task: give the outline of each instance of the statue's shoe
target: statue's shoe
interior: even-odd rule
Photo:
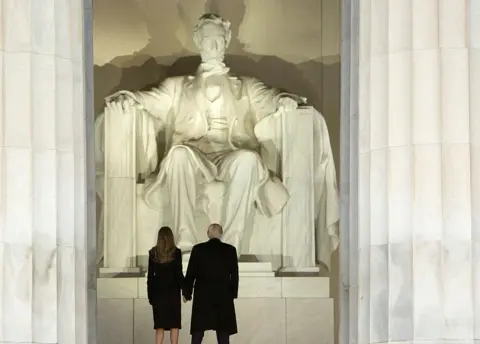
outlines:
[[[179,234],[177,241],[177,247],[181,250],[183,254],[191,252],[193,247],[195,243],[195,239],[194,237],[190,231],[185,229],[180,229]]]

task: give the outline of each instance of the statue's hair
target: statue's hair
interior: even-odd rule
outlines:
[[[193,40],[197,47],[199,47],[201,43],[201,31],[203,27],[207,24],[214,24],[223,26],[225,30],[225,43],[226,47],[229,45],[231,38],[232,33],[230,28],[231,24],[228,20],[223,19],[223,18],[216,14],[208,13],[203,15],[199,18],[199,22],[197,24],[194,28],[193,33]]]

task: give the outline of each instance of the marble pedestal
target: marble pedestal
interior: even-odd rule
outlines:
[[[240,267],[240,280],[239,297],[236,301],[236,308],[239,333],[230,339],[233,344],[247,343],[252,344],[334,344],[334,323],[333,300],[329,295],[329,279],[324,277],[275,277],[273,273],[268,274],[266,263],[242,263]],[[146,278],[98,278],[97,310],[98,342],[104,344],[141,344],[154,342],[152,311],[147,299]],[[182,315],[182,327],[179,343],[184,344],[190,343],[189,327],[190,323],[191,303],[183,304]],[[204,341],[205,344],[216,343],[215,334],[207,331]]]

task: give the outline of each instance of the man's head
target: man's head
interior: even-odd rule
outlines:
[[[194,27],[193,36],[194,42],[199,50],[202,58],[202,62],[223,62],[226,49],[227,48],[231,38],[230,22],[215,14],[206,14],[200,17],[198,24]]]
[[[215,238],[220,239],[223,233],[223,229],[221,225],[215,223],[210,225],[209,226],[207,232],[208,238],[211,239]]]

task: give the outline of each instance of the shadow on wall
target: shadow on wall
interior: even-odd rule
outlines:
[[[335,84],[339,74],[339,63],[330,65],[312,61],[307,62],[297,65],[288,62],[274,56],[244,56],[227,54],[226,61],[232,73],[241,76],[255,76],[270,86],[281,88],[308,98],[308,102],[323,113],[322,109],[325,102],[314,85],[304,76],[306,70],[311,70],[311,73],[317,73],[321,71],[323,75],[332,75],[332,85],[331,89],[333,100],[338,99],[338,89]],[[197,56],[188,56],[179,58],[171,65],[161,63],[164,58],[139,55],[132,55],[131,64],[135,67],[123,68],[117,67],[113,62],[102,66],[95,66],[94,74],[95,78],[95,107],[96,113],[101,112],[104,106],[104,98],[109,95],[119,90],[134,90],[147,89],[157,85],[161,81],[168,76],[177,76],[195,73],[201,59]],[[324,97],[328,97],[328,88],[322,92]],[[171,58],[166,56],[166,60]],[[142,61],[139,66],[138,61]]]
[[[338,134],[339,122],[338,111],[330,111],[338,109],[338,99],[339,87],[337,87],[340,67],[338,63],[330,65],[312,61],[297,65],[292,64],[274,56],[249,56],[227,55],[226,59],[232,73],[241,76],[252,76],[258,78],[270,86],[286,90],[308,98],[308,103],[316,108],[325,116],[331,136],[333,155],[338,158],[339,150]],[[149,57],[145,60],[144,56],[134,55],[131,60],[134,65],[136,61],[147,60],[139,66],[121,69],[113,64],[101,66],[95,66],[94,72],[95,84],[95,110],[97,114],[103,111],[105,97],[119,90],[135,90],[148,89],[155,86],[167,76],[174,76],[194,74],[199,64],[200,60],[198,56],[188,56],[177,59],[172,65],[162,64],[162,57]],[[311,73],[322,73],[324,77],[329,74],[332,80],[331,87],[325,88],[322,93],[304,76],[305,70],[311,70]]]

